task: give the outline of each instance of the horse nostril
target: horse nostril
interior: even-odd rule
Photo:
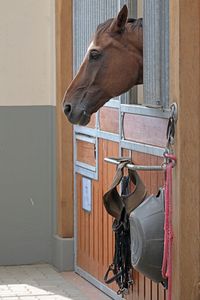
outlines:
[[[70,104],[66,104],[64,107],[64,112],[66,116],[70,113],[71,109],[71,105]]]

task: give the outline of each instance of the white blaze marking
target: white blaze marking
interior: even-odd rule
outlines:
[[[94,42],[92,41],[89,46],[87,50],[87,54],[90,50],[91,49],[94,47],[95,47]]]

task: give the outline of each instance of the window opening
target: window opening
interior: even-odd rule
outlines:
[[[144,67],[143,78],[144,84],[134,87],[127,93],[113,99],[118,101],[122,104],[134,104],[147,106],[168,108],[169,97],[168,94],[168,85],[169,43],[169,0],[92,0],[82,0],[84,1],[75,0],[73,1],[74,21],[74,42],[74,75],[76,74],[88,48],[92,35],[99,24],[112,17],[116,16],[120,9],[125,4],[127,4],[129,11],[129,17],[138,18],[143,16],[143,37],[144,45],[143,54],[144,60],[143,69]],[[110,105],[112,106],[114,102],[112,100]]]

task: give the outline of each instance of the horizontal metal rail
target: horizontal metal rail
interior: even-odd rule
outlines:
[[[151,165],[147,166],[143,165],[135,165],[131,163],[127,163],[126,166],[127,168],[131,170],[142,171],[160,171],[165,170],[166,167],[164,163],[158,166],[159,165]],[[118,158],[120,159],[114,158],[104,158],[104,161],[110,163],[115,164],[117,165],[126,160],[126,158]]]

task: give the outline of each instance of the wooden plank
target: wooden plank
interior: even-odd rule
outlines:
[[[150,193],[154,194],[155,196],[158,192],[158,171],[149,171],[150,181]],[[152,156],[149,157],[149,164],[152,165],[156,165],[158,164],[158,160],[157,157],[152,155]]]
[[[99,239],[98,230],[99,222],[97,222],[98,218],[98,205],[99,201],[98,194],[99,188],[97,180],[95,183],[94,181],[94,196],[93,200],[94,214],[94,264],[93,273],[96,278],[98,278],[98,266],[99,260],[98,262],[99,252],[99,246],[100,242]]]
[[[200,112],[200,0],[189,1],[183,0],[170,1],[170,74],[171,98],[178,103],[179,116],[178,117],[176,147],[176,153],[178,161],[174,174],[173,203],[173,227],[174,231],[173,248],[173,300],[181,299],[182,300],[195,300],[200,299],[200,200],[199,184],[200,178],[200,155],[200,120],[199,116]]]
[[[109,257],[108,255],[109,264],[111,264],[113,260],[115,245],[115,236],[112,230],[112,224],[114,220],[115,219],[110,216],[109,217],[108,226],[109,226],[108,230],[109,246]],[[107,176],[107,186],[105,186],[106,190],[109,188],[113,181],[113,179],[115,172],[115,167],[110,165],[108,171]],[[119,154],[118,145],[116,145],[114,150],[113,148],[112,151],[113,152],[108,151],[108,156],[112,156],[117,157]],[[110,286],[115,290],[117,289],[116,286],[116,284],[114,284]],[[109,165],[108,163],[107,165]]]
[[[139,300],[145,300],[145,277],[141,274],[139,274]]]
[[[161,119],[153,117],[149,117],[131,114],[125,113],[124,118],[124,133],[125,139],[157,146],[164,147],[165,147],[166,142],[165,135],[166,137],[167,120],[165,119]]]
[[[158,288],[158,284],[157,284],[154,282],[152,282],[152,299],[155,300],[160,300],[159,297]]]
[[[153,299],[152,298],[152,283],[150,279],[146,278],[145,279],[145,300],[155,300]]]
[[[79,140],[76,140],[77,146],[77,159],[80,163],[81,162],[88,164],[92,166],[96,166],[95,149],[95,144],[94,144],[87,142]]]
[[[76,183],[77,201],[77,217],[78,215],[77,222],[77,263],[79,266],[81,262],[80,255],[81,257],[82,248],[83,238],[81,234],[81,230],[82,226],[81,223],[83,219],[82,220],[81,211],[81,198],[80,194],[81,192],[81,188],[80,184],[81,176],[78,174],[77,173],[76,179]]]
[[[108,243],[109,247],[108,248],[108,261],[107,266],[112,262],[114,254],[115,245],[115,241],[114,234],[112,230],[112,224],[114,219],[110,216],[108,214],[108,229],[107,227],[108,233]],[[105,187],[104,193],[106,192],[112,183],[116,170],[116,166],[110,164],[105,163],[104,161],[104,166],[107,164],[107,177],[104,178],[104,189]],[[107,154],[108,157],[118,157],[119,155],[119,148],[117,143],[114,143],[109,141],[108,145]],[[110,289],[111,288],[116,291],[118,290],[116,283],[114,283],[110,285]],[[105,154],[104,152],[104,156],[105,158]]]
[[[100,122],[99,120],[100,125],[100,129],[104,131],[111,132],[109,133],[114,133],[118,134],[119,132],[119,120],[118,113],[119,115],[118,109],[111,108],[107,107],[104,107],[100,109]]]
[[[103,236],[102,241],[102,273],[105,274],[106,270],[107,266],[108,267],[107,263],[108,251],[108,239],[107,234],[108,228],[107,217],[107,213],[103,205],[102,208],[102,223],[100,224],[103,224],[102,229]],[[103,197],[104,192],[107,188],[107,182],[105,182],[104,178],[107,178],[108,166],[109,168],[108,164],[106,164],[102,161],[102,195]],[[103,155],[102,160],[104,156],[108,156],[108,141],[103,141],[104,146],[102,150],[103,150]],[[104,278],[102,277],[100,280],[101,280]],[[100,201],[102,202],[102,198]]]
[[[91,128],[95,128],[96,126],[96,114],[93,114],[91,117],[91,119],[89,123],[88,122],[87,127]]]
[[[61,108],[61,104],[64,93],[72,78],[72,0],[64,1],[66,0],[55,0],[56,14],[56,85],[57,101],[56,105],[57,127],[57,234],[62,237],[73,237],[73,161],[72,126],[65,118]]]
[[[92,181],[92,209],[90,213],[89,226],[90,237],[89,242],[90,256],[90,258],[93,262],[94,258],[94,209],[93,205],[94,205],[93,201],[94,193],[94,185]],[[93,269],[91,264],[91,266],[90,265],[92,271]]]
[[[103,248],[102,250],[103,237],[102,219],[103,209],[102,204],[103,188],[103,149],[105,146],[102,140],[100,138],[99,143],[99,181],[98,200],[98,235],[99,241],[98,260],[98,279],[101,280],[102,280],[103,276],[104,273],[102,269],[103,257]]]
[[[90,254],[89,241],[90,237],[89,224],[89,219],[90,217],[88,212],[86,211],[84,211],[85,225],[84,232],[85,230],[85,252],[86,256],[85,259],[89,258]],[[87,266],[90,268],[90,265]]]
[[[162,285],[160,283],[159,285],[159,293],[158,291],[159,295],[159,300],[166,300],[165,295],[165,291]]]

